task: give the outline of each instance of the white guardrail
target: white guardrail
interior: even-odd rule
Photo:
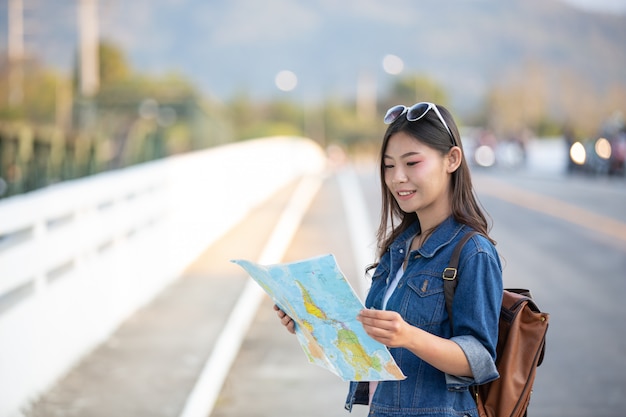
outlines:
[[[280,137],[247,141],[170,158],[83,179],[63,183],[0,202],[0,416],[19,416],[21,408],[48,388],[91,350],[106,339],[123,320],[151,299],[175,278],[213,242],[241,220],[252,209],[288,183],[302,175],[323,171],[326,159],[322,149],[312,141],[300,138]]]

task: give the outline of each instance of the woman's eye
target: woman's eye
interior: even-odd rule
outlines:
[[[394,165],[386,164],[384,165],[384,169],[390,169],[394,167]]]
[[[418,161],[410,161],[412,162],[407,162],[407,166],[413,166],[418,164],[420,162]]]

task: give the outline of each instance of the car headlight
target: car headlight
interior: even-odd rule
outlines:
[[[586,150],[581,142],[575,142],[570,148],[570,157],[573,162],[578,165],[584,165],[586,158]]]
[[[606,160],[610,159],[612,151],[611,147],[611,143],[605,138],[599,138],[595,143],[595,151],[597,155],[601,158]]]
[[[491,147],[483,145],[476,149],[474,157],[477,164],[483,167],[492,167],[495,163],[495,153]]]

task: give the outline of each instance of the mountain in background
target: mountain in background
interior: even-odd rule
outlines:
[[[100,35],[124,49],[137,70],[155,73],[178,72],[189,77],[209,95],[224,100],[239,92],[247,92],[251,98],[264,98],[284,94],[274,86],[274,77],[280,70],[287,69],[298,75],[299,85],[290,95],[299,100],[319,100],[326,96],[353,97],[364,74],[376,82],[378,94],[383,94],[395,77],[382,71],[382,57],[394,53],[404,61],[404,74],[427,75],[444,86],[458,111],[468,111],[479,104],[494,83],[523,79],[525,72],[533,68],[543,72],[555,95],[569,87],[561,82],[565,77],[587,83],[597,91],[608,92],[616,86],[626,87],[626,15],[585,12],[557,0],[263,0],[111,0],[99,2]],[[27,7],[25,25],[27,37],[26,47],[61,70],[68,71],[75,61],[76,27],[75,0],[57,0]],[[6,44],[6,27],[2,29],[1,47]],[[0,16],[4,27],[7,18]]]

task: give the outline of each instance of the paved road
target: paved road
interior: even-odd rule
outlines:
[[[474,176],[479,196],[494,222],[493,234],[504,259],[506,285],[531,288],[540,306],[552,314],[546,359],[539,371],[530,412],[533,417],[621,417],[626,409],[626,303],[621,302],[626,286],[626,182],[552,176],[548,178],[509,172],[488,172]],[[128,416],[135,417],[164,416],[178,417],[222,326],[247,279],[239,268],[227,262],[233,258],[257,259],[294,187],[288,187],[253,213],[248,219],[210,248],[188,270],[184,276],[120,327],[110,340],[84,359],[71,373],[33,405],[27,416]],[[347,385],[329,372],[308,364],[297,342],[277,322],[268,299],[263,301],[214,406],[211,417],[246,416],[348,416],[343,407]],[[331,252],[356,287],[364,281],[362,266],[355,265],[347,219],[337,176],[326,178],[284,257],[284,262]],[[373,230],[378,210],[378,180],[370,166],[359,166],[358,173]],[[367,408],[359,407],[351,415],[364,416]]]
[[[531,176],[501,174],[496,178],[481,178],[476,182],[483,202],[494,219],[494,236],[499,242],[498,248],[505,261],[505,283],[510,286],[530,287],[542,308],[552,314],[545,362],[539,369],[532,402],[530,415],[539,417],[574,416],[623,416],[626,408],[626,306],[622,298],[626,291],[626,182],[622,179],[616,181],[560,176],[543,179]]]
[[[539,175],[509,171],[477,171],[474,177],[480,199],[494,221],[493,233],[504,261],[505,286],[531,288],[540,307],[552,314],[545,361],[539,370],[529,414],[536,417],[622,417],[626,408],[626,304],[622,300],[626,287],[626,186],[624,180],[594,179],[556,175]],[[289,335],[276,327],[268,304],[262,308],[233,368],[212,417],[291,415],[347,415],[341,408],[346,386],[307,364],[298,348],[287,353],[286,349],[294,344]],[[301,234],[297,235],[287,261],[330,251],[340,254],[339,261],[350,277],[361,277],[345,253],[345,232],[336,181],[329,179],[307,217]],[[370,210],[369,218],[375,225],[378,209],[378,184],[375,172],[368,167],[360,167],[361,186]],[[367,409],[359,408],[354,415],[364,415]]]
[[[347,384],[334,375],[314,365],[309,364],[295,337],[291,335],[281,326],[272,309],[272,303],[267,299],[259,310],[255,321],[244,343],[213,412],[211,417],[234,417],[247,416],[251,417],[288,416],[308,417],[327,416],[348,416],[343,407],[347,392]],[[355,289],[359,284],[357,280],[365,280],[364,273],[356,268],[353,261],[351,243],[337,178],[331,176],[325,182],[304,219],[301,226],[284,258],[284,263],[327,253],[333,253],[346,276],[353,281]],[[366,415],[367,409],[353,411],[354,416]]]

